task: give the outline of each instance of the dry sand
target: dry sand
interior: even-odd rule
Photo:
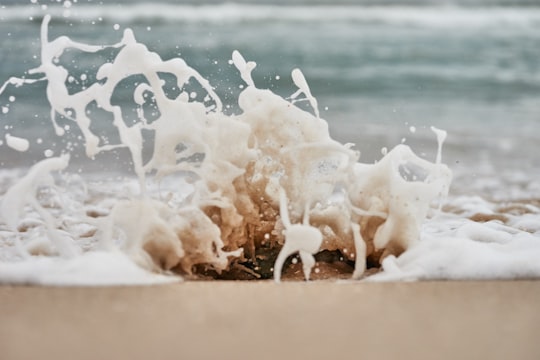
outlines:
[[[289,282],[277,285],[272,282],[212,282],[190,282],[174,285],[147,287],[83,288],[0,287],[0,359],[279,359],[540,359],[540,281],[379,283]]]

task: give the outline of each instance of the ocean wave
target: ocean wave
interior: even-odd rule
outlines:
[[[510,26],[540,27],[540,7],[471,7],[449,6],[374,6],[352,5],[320,5],[316,6],[298,5],[282,6],[226,3],[217,5],[194,5],[134,3],[135,4],[97,5],[75,4],[69,7],[57,6],[41,7],[37,5],[17,6],[3,6],[0,10],[0,21],[18,21],[32,19],[40,19],[46,14],[50,14],[54,17],[64,17],[78,20],[122,22],[126,24],[143,21],[148,22],[197,22],[220,23],[263,22],[342,22],[379,23],[428,27],[489,27]]]

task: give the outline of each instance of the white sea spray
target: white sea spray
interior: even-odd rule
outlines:
[[[76,276],[62,281],[66,269],[81,263],[81,283],[108,283],[86,274],[92,272],[102,259],[124,265],[110,266],[98,275],[102,280],[114,273],[131,273],[128,259],[148,271],[167,273],[171,271],[189,274],[203,269],[218,272],[227,271],[233,264],[255,259],[257,249],[267,245],[282,249],[274,265],[276,281],[280,279],[282,266],[288,255],[299,251],[305,278],[309,278],[315,262],[313,255],[322,250],[340,251],[345,258],[355,262],[354,279],[362,278],[369,255],[381,261],[385,272],[375,277],[393,276],[395,268],[406,278],[461,277],[474,267],[476,244],[510,240],[515,236],[533,247],[535,236],[506,232],[491,225],[479,225],[475,229],[461,222],[457,232],[436,236],[426,236],[423,227],[437,200],[441,203],[448,193],[452,176],[448,167],[442,163],[442,146],[446,132],[433,128],[439,143],[434,163],[420,158],[405,144],[383,152],[383,158],[374,164],[359,163],[360,153],[350,144],[341,144],[330,137],[327,122],[320,117],[317,101],[301,71],[294,68],[290,77],[298,89],[287,100],[266,89],[258,89],[252,76],[256,63],[245,60],[237,50],[232,53],[232,61],[246,85],[237,100],[242,113],[227,116],[222,110],[222,102],[211,84],[182,58],[164,59],[137,40],[129,28],[118,42],[110,45],[88,45],[63,36],[50,40],[47,29],[50,17],[45,15],[41,29],[42,47],[41,65],[28,72],[36,78],[11,78],[1,89],[46,80],[52,123],[59,137],[70,131],[58,125],[56,117],[60,115],[76,124],[83,134],[86,153],[91,159],[102,153],[121,148],[129,150],[138,186],[126,185],[124,193],[110,193],[111,197],[90,208],[87,203],[95,200],[82,197],[86,213],[54,219],[63,210],[47,211],[37,194],[41,188],[56,189],[51,173],[64,170],[68,164],[68,156],[46,159],[36,165],[2,196],[2,220],[11,236],[28,240],[34,236],[40,243],[26,241],[20,248],[28,253],[42,248],[50,257],[60,253],[63,257],[44,261],[31,257],[15,264],[0,264],[0,279],[5,282],[77,284]],[[77,92],[67,91],[66,82],[70,75],[58,59],[72,48],[87,54],[117,48],[116,57],[98,68],[96,81]],[[139,118],[133,125],[126,121],[123,109],[113,103],[112,94],[122,81],[141,74],[146,80],[138,85],[132,94]],[[454,272],[444,266],[455,259],[450,252],[441,252],[437,269],[447,269],[438,274],[429,264],[424,273],[407,270],[429,258],[454,238],[459,249],[468,249],[471,262],[463,261],[461,270]],[[85,109],[94,104],[112,116],[112,124],[119,134],[119,143],[109,143],[92,131],[93,118]],[[167,91],[163,73],[174,77],[180,93],[173,96]],[[177,180],[166,195],[153,191],[154,185]],[[57,279],[32,276],[38,268],[58,274]],[[149,103],[155,104],[159,115],[151,119],[143,108]],[[196,83],[206,96],[200,97],[186,88],[189,82]],[[90,251],[83,253],[74,244],[84,243],[84,239],[91,239]],[[130,283],[134,277],[116,277],[109,283]],[[527,276],[538,273],[533,269],[528,272],[508,271],[508,275]],[[143,157],[143,147],[149,144],[153,147],[149,160]],[[301,110],[295,103],[305,101],[311,111]],[[15,148],[23,149],[25,144],[21,140],[11,142]],[[151,134],[151,143],[143,135],[144,131]],[[519,225],[531,227],[534,220]],[[411,265],[410,258],[419,260]]]

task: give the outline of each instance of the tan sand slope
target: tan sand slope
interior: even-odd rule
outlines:
[[[150,287],[81,288],[0,287],[0,359],[260,359],[540,359],[540,281],[490,282],[347,283],[321,282],[286,282],[278,286],[272,282],[221,282],[213,281]]]

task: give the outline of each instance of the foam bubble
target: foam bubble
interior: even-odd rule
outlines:
[[[6,134],[6,144],[11,148],[18,151],[23,152],[27,151],[29,148],[29,141],[26,139],[10,135],[11,134]]]

